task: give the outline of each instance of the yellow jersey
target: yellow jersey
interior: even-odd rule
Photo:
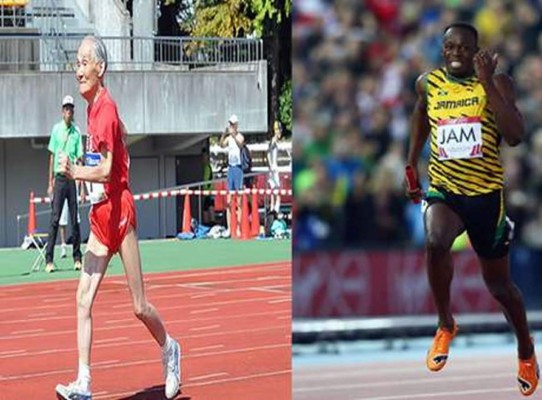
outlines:
[[[455,194],[470,196],[489,193],[503,188],[503,169],[501,164],[499,147],[501,140],[493,114],[489,107],[485,91],[476,76],[460,79],[448,75],[444,67],[432,71],[426,75],[427,114],[430,126],[430,155],[428,171],[431,187],[438,187]]]

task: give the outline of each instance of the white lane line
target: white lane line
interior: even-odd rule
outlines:
[[[276,304],[286,302],[291,302],[292,300],[293,299],[289,296],[281,299],[271,300],[266,303],[271,304]]]
[[[128,340],[128,337],[115,337],[115,338],[96,340],[94,342],[94,344],[99,344],[110,343],[126,341]]]
[[[291,280],[291,274],[286,274],[281,276],[271,276],[243,279],[221,280],[214,280],[199,282],[193,282],[184,284],[185,286],[193,288],[197,288],[201,286],[209,286],[225,284],[234,284],[247,282],[250,283],[254,283],[255,281],[259,282],[263,282],[271,280]],[[179,283],[175,285],[180,285]]]
[[[11,335],[28,334],[33,334],[41,332],[44,332],[44,329],[31,329],[33,330],[28,330],[12,331]]]
[[[110,360],[106,361],[96,362],[92,363],[92,367],[101,366],[102,366],[119,363],[119,360]]]
[[[56,297],[50,298],[41,299],[40,302],[50,303],[55,302],[69,302],[71,306],[73,302],[73,296],[69,296],[71,297],[60,298]]]
[[[126,319],[110,320],[105,321],[106,324],[114,324],[122,322],[129,322],[134,320],[134,318],[124,318]]]
[[[291,370],[282,370],[276,371],[242,376],[215,380],[206,382],[202,382],[193,384],[187,384],[186,387],[207,386],[205,385],[220,384],[241,381],[253,379],[263,378],[281,375],[291,375]]]
[[[12,350],[4,351],[0,352],[0,356],[7,355],[11,355],[15,354],[26,353],[26,350],[22,349],[18,349],[20,350]]]
[[[190,314],[200,314],[204,313],[215,312],[219,310],[219,308],[210,308],[206,309],[194,310],[190,311]]]
[[[190,358],[209,357],[214,357],[218,355],[225,355],[232,354],[240,352],[263,351],[272,350],[282,348],[291,348],[290,342],[285,344],[265,345],[253,347],[237,349],[226,350],[214,352],[201,353],[192,355],[192,353],[186,357]]]
[[[191,273],[184,271],[180,273],[174,273],[163,276],[156,277],[149,275],[150,282],[151,281],[165,280],[173,278],[196,278],[206,276],[220,276],[231,275],[252,274],[256,272],[262,273],[274,270],[281,270],[285,268],[289,269],[290,261],[282,261],[284,262],[279,262],[261,265],[230,267],[222,267],[214,271],[210,271]]]
[[[199,351],[203,351],[214,350],[220,349],[226,347],[222,344],[218,344],[220,345],[214,345],[202,347],[190,349],[195,352]]]
[[[40,294],[40,293],[35,294],[26,296],[17,296],[15,300],[18,302],[26,300],[34,300],[36,304],[40,302],[44,299],[48,299],[53,297],[57,298],[59,297],[52,294],[51,295],[51,291],[54,291],[58,293],[62,293],[62,297],[66,291],[69,290],[69,293],[74,293],[68,297],[68,300],[73,300],[75,304],[75,297],[77,286],[75,285],[69,288],[65,287],[61,288],[51,288],[51,290],[47,290],[47,293]],[[105,293],[121,293],[118,288],[111,289],[105,288],[100,288],[100,294],[102,295]],[[113,281],[107,281],[107,285],[113,283]],[[64,281],[57,281],[58,284],[62,284]],[[126,285],[126,291],[129,289]]]
[[[210,330],[220,328],[221,325],[217,324],[213,325],[211,325],[200,327],[194,327],[189,329],[189,331],[193,331],[195,332],[199,331]]]
[[[279,294],[283,294],[291,289],[291,285],[276,285],[272,286],[256,287],[247,288],[247,290],[261,292],[274,293]]]
[[[199,381],[208,379],[213,378],[221,377],[230,375],[229,373],[223,372],[218,372],[220,373],[215,373],[206,375],[193,377],[188,380],[191,381]]]
[[[197,283],[176,283],[171,285],[171,287],[176,288],[189,289],[200,290],[198,291],[205,290],[212,290],[215,288],[204,286],[206,285],[201,285]],[[166,285],[162,286],[165,287]]]
[[[209,292],[207,293],[203,293],[195,295],[191,295],[190,298],[193,299],[197,299],[201,298],[208,297],[216,296],[218,294],[214,292]]]
[[[38,317],[48,317],[57,315],[57,313],[55,312],[40,312],[42,313],[37,313],[29,314],[28,316],[29,318]]]
[[[5,381],[16,380],[21,379],[34,378],[53,375],[63,374],[68,373],[72,373],[74,369],[62,369],[64,370],[60,370],[48,371],[42,372],[29,374],[16,376],[0,376],[0,382]]]

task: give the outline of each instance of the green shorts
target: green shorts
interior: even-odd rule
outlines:
[[[510,244],[513,238],[514,223],[506,216],[502,189],[490,193],[474,196],[467,196],[454,194],[439,188],[432,188],[425,194],[425,200],[428,208],[433,203],[443,203],[447,205],[461,218],[472,245],[478,256],[489,259],[496,258],[500,258],[508,254]]]

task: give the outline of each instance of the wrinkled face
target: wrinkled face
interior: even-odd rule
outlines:
[[[94,43],[90,40],[83,40],[78,50],[76,69],[76,78],[79,83],[79,92],[85,99],[89,100],[93,98],[101,85],[101,80],[105,69],[104,62],[96,62],[94,51]]]
[[[454,27],[447,30],[444,36],[442,51],[442,55],[444,60],[447,71],[452,75],[458,77],[465,77],[471,75],[474,71],[474,67],[473,58],[478,50],[478,47],[473,33],[467,29],[459,27]]]
[[[73,121],[74,109],[72,106],[68,105],[62,108],[62,112],[63,118],[66,124],[66,125],[70,125],[72,122]]]

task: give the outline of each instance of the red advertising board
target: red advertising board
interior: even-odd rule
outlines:
[[[394,315],[421,315],[435,312],[426,272],[424,251],[413,250],[397,251],[351,251],[306,253],[295,255],[293,262],[293,317],[306,318],[331,317],[385,316]],[[476,256],[471,250],[454,254],[454,278],[452,286],[451,297],[454,312],[466,313],[499,311],[499,307],[485,287]]]

